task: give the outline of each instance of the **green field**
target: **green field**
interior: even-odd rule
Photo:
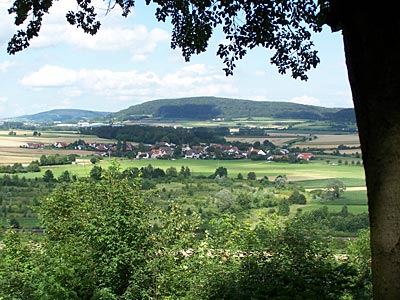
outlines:
[[[266,176],[272,180],[279,175],[286,175],[291,182],[298,182],[308,187],[307,181],[312,181],[317,185],[319,180],[325,180],[331,178],[342,178],[347,186],[365,186],[364,179],[364,170],[362,166],[344,165],[329,165],[321,161],[317,161],[301,164],[293,164],[273,162],[244,160],[199,160],[189,159],[167,160],[125,160],[123,159],[118,161],[122,169],[136,167],[140,168],[150,164],[154,167],[166,169],[172,166],[178,169],[182,166],[188,166],[194,176],[202,175],[207,176],[211,175],[219,167],[225,167],[228,171],[228,177],[235,179],[240,172],[245,178],[248,172],[255,172],[258,178]],[[88,176],[92,167],[87,161],[81,165],[78,160],[78,164],[67,166],[59,166],[49,167],[57,177],[66,169],[73,174],[81,176]],[[98,164],[103,168],[107,168],[113,160],[105,159]],[[28,176],[40,176],[40,174],[31,174]],[[42,173],[48,168],[42,167]],[[319,185],[310,187],[321,187]]]
[[[361,190],[359,191],[345,191],[343,195],[339,199],[326,201],[315,200],[311,200],[307,206],[302,210],[307,211],[322,207],[323,206],[327,206],[331,212],[340,212],[342,208],[345,204],[348,208],[349,213],[357,214],[361,213],[368,212],[367,199],[367,194],[366,190]]]
[[[167,160],[135,160],[117,159],[121,169],[137,167],[138,168],[144,167],[150,164],[154,167],[163,169],[165,170],[170,167],[175,167],[178,171],[182,166],[189,167],[193,176],[197,176],[201,175],[208,176],[212,174],[219,167],[224,167],[228,169],[228,177],[235,179],[240,172],[245,178],[249,172],[255,172],[258,179],[266,176],[272,181],[277,175],[286,175],[291,183],[297,183],[307,188],[320,188],[326,186],[327,181],[331,178],[337,178],[342,180],[346,186],[353,187],[358,187],[365,186],[363,166],[357,165],[329,165],[322,161],[313,161],[309,163],[299,164],[293,164],[274,162],[243,160],[199,160],[189,159]],[[47,169],[51,169],[56,178],[67,169],[72,175],[83,176],[89,176],[91,170],[93,166],[88,159],[78,159],[77,164],[57,166],[41,167],[41,172],[22,174],[28,178],[41,177]],[[103,168],[108,168],[114,160],[106,158],[97,164]]]

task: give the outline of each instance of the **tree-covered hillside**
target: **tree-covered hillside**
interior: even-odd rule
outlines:
[[[25,115],[17,118],[17,119],[33,121],[40,122],[52,122],[56,121],[63,122],[72,122],[86,120],[91,120],[104,117],[110,114],[110,112],[102,112],[85,110],[75,109],[56,109],[48,111],[30,115]]]
[[[336,113],[340,112],[342,108],[329,108],[285,102],[258,101],[211,97],[194,97],[190,98],[170,99],[162,99],[150,101],[130,107],[126,109],[113,114],[113,117],[123,120],[128,120],[137,119],[146,116],[165,118],[183,119],[184,118],[189,119],[193,118],[193,111],[202,112],[196,115],[196,118],[210,119],[218,117],[229,119],[230,118],[255,117],[287,118],[306,119],[330,119],[334,117]],[[353,119],[348,121],[355,121]]]
[[[212,97],[188,97],[190,98],[168,99],[162,99],[149,101],[141,104],[131,106],[128,108],[115,113],[92,111],[76,109],[57,109],[30,115],[22,116],[14,119],[45,123],[58,121],[61,122],[71,122],[101,120],[112,118],[120,121],[133,120],[148,118],[175,120],[183,119],[190,120],[209,120],[217,118],[223,118],[227,120],[237,118],[260,118],[293,119],[320,120],[330,120],[340,122],[355,122],[355,114],[353,108],[330,108],[293,103],[289,102],[259,101]]]

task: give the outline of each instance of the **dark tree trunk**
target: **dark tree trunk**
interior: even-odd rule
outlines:
[[[395,15],[396,7],[392,4],[377,3],[369,6],[367,2],[356,6],[353,1],[348,1],[342,11],[342,29],[344,41],[347,67],[357,119],[365,170],[368,193],[368,200],[370,219],[373,281],[374,300],[400,300],[400,294],[400,18]]]

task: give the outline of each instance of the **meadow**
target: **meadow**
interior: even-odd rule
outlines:
[[[286,175],[290,182],[297,182],[306,188],[315,187],[316,182],[320,181],[322,185],[325,180],[332,178],[339,178],[344,181],[347,186],[365,186],[364,177],[364,170],[362,165],[348,165],[328,164],[324,161],[312,161],[308,163],[304,163],[290,164],[286,162],[273,162],[244,160],[199,160],[193,159],[159,160],[143,159],[141,160],[117,159],[119,164],[121,169],[147,167],[150,163],[153,167],[165,170],[170,167],[175,167],[179,170],[182,166],[189,167],[193,176],[207,176],[212,175],[217,168],[224,167],[227,169],[229,178],[237,178],[239,173],[246,177],[249,172],[255,172],[258,179],[267,176],[270,180],[274,180],[277,175]],[[91,170],[93,166],[90,162],[88,158],[78,158],[76,164],[69,165],[42,167],[41,173],[32,173],[24,175],[28,178],[40,177],[48,169],[52,170],[56,177],[67,170],[72,174],[79,176],[89,176]],[[95,164],[104,168],[108,168],[116,159],[114,158],[106,158]]]

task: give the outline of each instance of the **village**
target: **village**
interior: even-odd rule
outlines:
[[[72,143],[58,141],[50,145],[46,145],[42,143],[35,143],[29,142],[21,146],[21,148],[36,149],[42,149],[46,148],[57,149],[69,149],[85,151],[95,151],[95,155],[102,156],[106,156],[125,157],[133,159],[176,159],[180,158],[189,159],[220,159],[224,160],[245,159],[275,161],[289,161],[293,162],[300,161],[308,161],[314,158],[314,154],[309,152],[305,153],[299,152],[295,152],[291,153],[289,149],[283,147],[279,149],[268,142],[268,146],[257,142],[253,145],[249,144],[242,144],[238,146],[230,144],[213,144],[191,145],[187,144],[177,145],[173,143],[161,142],[154,144],[135,144],[119,141],[116,143],[87,143],[81,139]]]

